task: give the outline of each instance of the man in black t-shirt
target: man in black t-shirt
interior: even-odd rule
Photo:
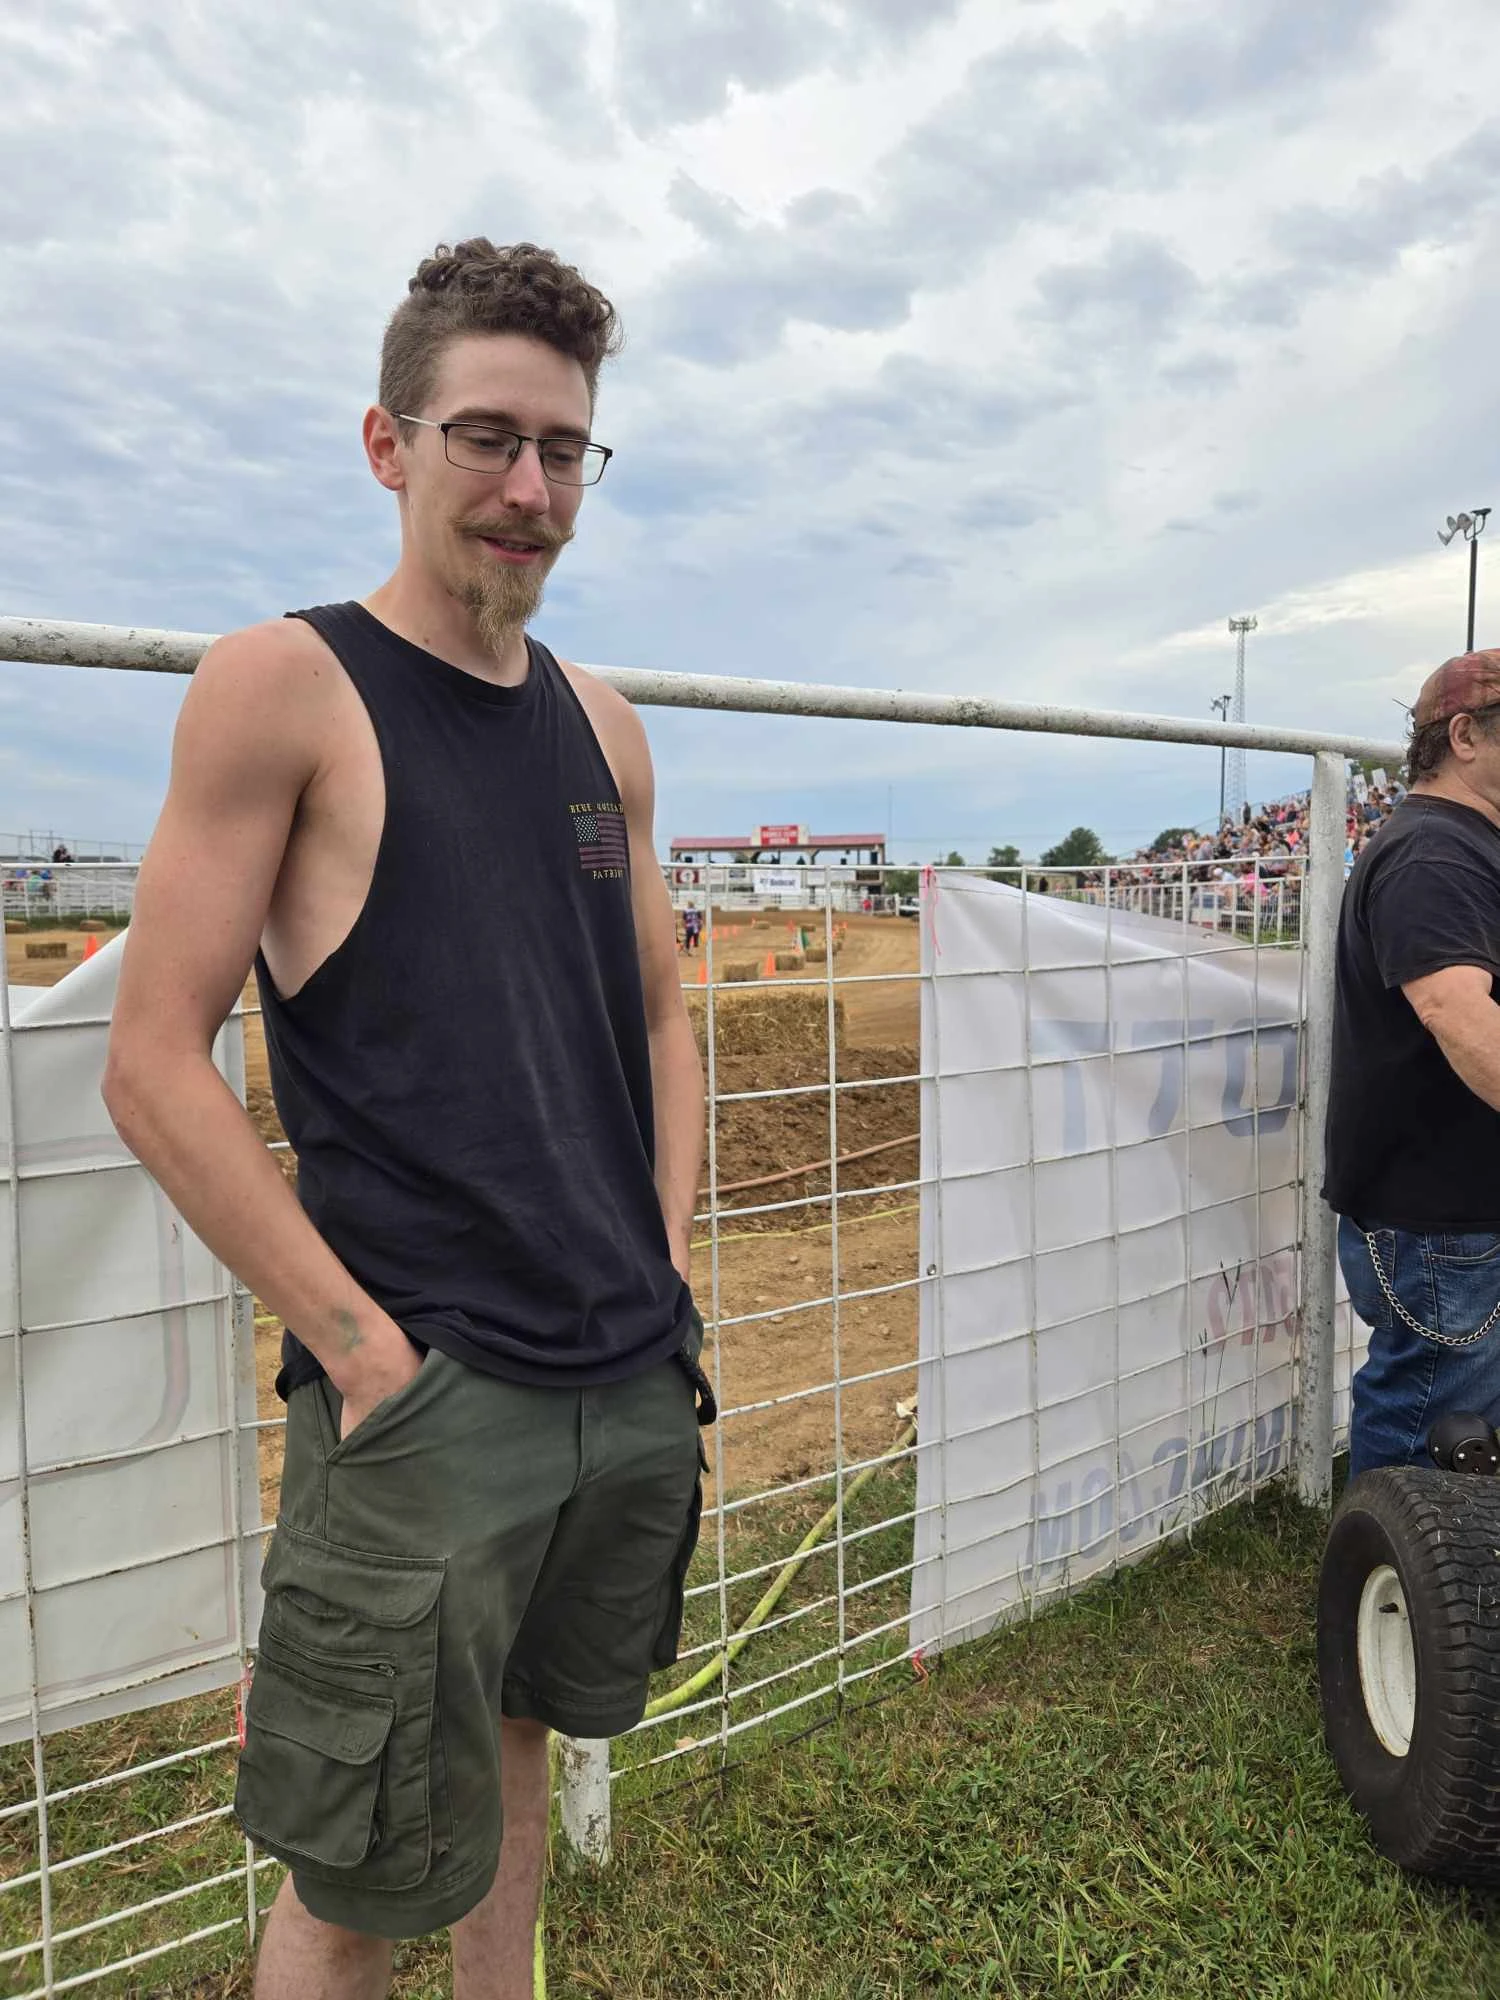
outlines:
[[[1411,789],[1362,852],[1346,887],[1337,942],[1337,987],[1324,1197],[1339,1214],[1338,1254],[1354,1308],[1372,1329],[1368,1359],[1353,1381],[1351,1471],[1425,1460],[1426,1435],[1440,1413],[1465,1408],[1500,1424],[1500,998],[1500,649],[1457,656],[1428,678],[1414,706],[1408,760]]]

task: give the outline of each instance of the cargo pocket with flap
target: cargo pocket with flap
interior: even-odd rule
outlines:
[[[444,1559],[403,1558],[344,1548],[291,1529],[279,1524],[262,1572],[265,1603],[236,1790],[235,1814],[257,1845],[305,1873],[338,1880],[357,1867],[362,1884],[392,1889],[413,1888],[452,1844],[452,1819],[437,1702],[438,1601],[445,1569]]]

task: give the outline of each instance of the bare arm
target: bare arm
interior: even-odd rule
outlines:
[[[633,907],[650,1048],[655,1124],[655,1175],[673,1261],[684,1278],[690,1280],[692,1227],[704,1153],[706,1113],[703,1068],[681,986],[674,913],[654,847],[654,778],[644,732],[633,710],[627,709],[628,734],[636,739],[621,774],[621,791],[630,839]]]
[[[416,1354],[397,1326],[356,1283],[312,1226],[247,1114],[211,1061],[212,1042],[248,977],[300,798],[318,766],[320,734],[328,703],[328,669],[308,654],[308,638],[276,628],[257,628],[216,643],[198,669],[178,720],[169,793],[140,873],[114,1013],[103,1095],[116,1128],[199,1236],[311,1348],[345,1398],[345,1430],[416,1372]]]
[[[1500,1110],[1500,1008],[1491,997],[1492,976],[1488,970],[1471,966],[1453,966],[1406,983],[1402,990],[1425,1028],[1434,1036],[1453,1070],[1471,1091],[1496,1110]]]
[[[654,1107],[655,1177],[673,1261],[684,1279],[690,1279],[692,1221],[696,1209],[706,1130],[703,1068],[682,991],[677,955],[675,917],[654,848],[654,777],[645,731],[633,707],[612,689],[576,667],[567,668],[570,677],[591,718],[615,776],[625,814],[630,847],[633,910],[649,1040]]]

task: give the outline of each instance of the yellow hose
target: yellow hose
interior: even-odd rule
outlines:
[[[685,1682],[648,1704],[644,1717],[650,1720],[680,1707],[708,1685],[739,1655],[755,1632],[762,1625],[838,1516],[839,1504],[836,1500],[817,1521],[727,1645]],[[914,1442],[917,1434],[915,1424],[909,1424],[897,1439],[889,1456],[866,1467],[851,1481],[843,1496],[846,1503],[880,1470]]]

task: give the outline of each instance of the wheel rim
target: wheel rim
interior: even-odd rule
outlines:
[[[1391,1756],[1404,1757],[1409,1751],[1416,1714],[1416,1662],[1406,1601],[1396,1570],[1384,1564],[1370,1573],[1363,1587],[1357,1622],[1357,1653],[1362,1691],[1367,1714],[1380,1743]]]

